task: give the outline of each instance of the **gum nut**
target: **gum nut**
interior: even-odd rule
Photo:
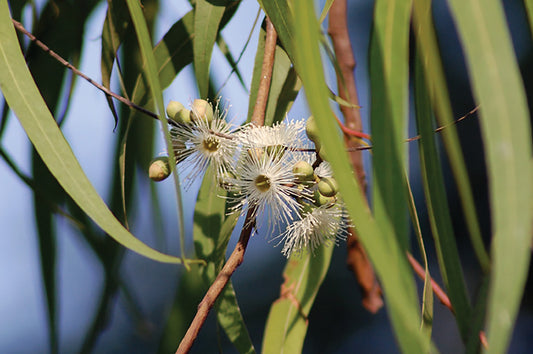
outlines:
[[[301,181],[308,181],[313,179],[314,177],[314,172],[312,166],[307,162],[302,160],[302,161],[297,162],[293,167],[293,172],[297,179]]]
[[[321,194],[319,190],[315,190],[314,195],[315,205],[320,206],[321,206],[333,203],[335,199],[331,197],[327,197]]]
[[[154,158],[151,162],[149,169],[149,178],[157,182],[161,181],[165,179],[170,175],[171,169],[169,163],[169,158],[166,156]]]
[[[208,101],[201,99],[194,99],[193,103],[191,108],[190,117],[192,121],[202,119],[206,120],[207,122],[211,122],[213,119],[213,111],[212,107]]]
[[[318,128],[316,124],[315,120],[313,116],[311,116],[307,119],[306,126],[306,133],[309,139],[314,142],[317,143],[319,142],[318,132]]]
[[[331,177],[322,177],[318,183],[318,189],[320,193],[326,197],[332,197],[336,195],[338,191],[338,185],[335,179]]]
[[[169,118],[173,119],[178,112],[185,108],[184,105],[177,101],[170,101],[167,106],[166,109],[166,113]]]
[[[184,109],[181,110],[177,112],[173,118],[176,122],[184,124],[190,124],[191,122],[190,114],[190,110],[184,108]]]

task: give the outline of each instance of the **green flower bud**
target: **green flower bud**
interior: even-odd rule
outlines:
[[[318,129],[315,120],[313,116],[311,116],[307,119],[306,126],[306,133],[309,139],[318,145],[319,144]]]
[[[321,206],[335,203],[335,197],[327,197],[321,194],[319,190],[315,190],[314,194],[313,198],[314,196],[315,205],[317,206]]]
[[[160,157],[152,159],[149,169],[149,178],[157,182],[161,181],[165,179],[170,175],[171,171],[169,160],[168,156],[164,156]]]
[[[318,189],[320,193],[321,194],[326,197],[332,197],[336,195],[338,191],[338,185],[335,179],[331,177],[322,177],[318,183]]]
[[[312,165],[307,162],[302,160],[298,162],[294,165],[292,170],[294,174],[298,181],[302,182],[306,181],[310,181],[314,179],[314,173]]]
[[[190,118],[192,121],[199,120],[205,120],[210,123],[214,117],[213,109],[211,105],[208,101],[200,99],[196,99],[193,101],[192,108],[190,114]]]
[[[190,115],[191,111],[187,109],[183,108],[183,109],[177,112],[173,118],[176,122],[184,124],[190,124],[191,122]]]
[[[184,105],[177,101],[173,101],[171,100],[168,104],[166,108],[166,111],[167,115],[170,119],[174,119],[175,115],[180,111],[185,108]]]

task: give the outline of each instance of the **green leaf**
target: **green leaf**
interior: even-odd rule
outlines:
[[[211,167],[206,172],[199,191],[195,207],[193,231],[195,248],[197,257],[206,261],[207,265],[199,271],[206,287],[212,283],[224,265],[227,245],[240,214],[234,213],[227,216],[226,192],[218,186]],[[230,340],[241,353],[250,353],[255,352],[253,345],[239,308],[234,290],[230,280],[216,303],[217,319]]]
[[[152,97],[156,103],[156,110],[160,120],[166,143],[167,151],[170,161],[175,161],[174,151],[169,131],[165,117],[161,115],[165,112],[161,87],[159,80],[158,70],[159,66],[157,66],[146,22],[144,18],[140,4],[134,0],[127,0],[128,8],[136,31],[140,49],[143,58],[145,77],[149,84]],[[181,190],[179,178],[177,173],[173,173],[176,196],[180,243],[182,263],[185,259],[185,228],[184,223]],[[175,168],[174,164],[171,164],[171,169]],[[183,264],[187,267],[187,263]]]
[[[471,318],[471,309],[456,243],[449,206],[446,194],[444,178],[442,172],[440,158],[436,148],[435,134],[432,123],[432,113],[427,88],[420,56],[418,50],[415,65],[415,101],[417,125],[420,136],[419,142],[420,166],[429,220],[433,236],[441,274],[455,312],[456,319],[462,339],[465,343],[468,337]]]
[[[267,353],[301,353],[308,325],[308,316],[317,294],[329,268],[333,249],[333,245],[328,246],[321,246],[314,254],[310,252],[303,256],[293,255],[288,261],[283,273],[285,281],[281,287],[281,296],[272,304],[268,318],[263,339],[262,352]]]
[[[530,248],[533,223],[532,206],[532,143],[530,117],[522,80],[513,49],[512,43],[501,2],[496,0],[473,0],[469,1],[451,0],[449,4],[461,38],[475,98],[481,104],[480,115],[481,130],[484,141],[488,175],[493,240],[491,245],[492,271],[489,289],[488,312],[487,321],[489,352],[500,353],[505,351],[509,343],[522,296],[531,254]]]
[[[4,96],[19,120],[36,149],[51,172],[65,190],[76,202],[94,221],[98,225],[119,243],[132,250],[142,255],[155,260],[168,263],[181,263],[180,259],[159,252],[149,247],[136,238],[123,227],[109,210],[84,173],[44,102],[25,64],[9,14],[9,10],[6,0],[1,0],[0,5],[0,66],[4,69],[0,70],[0,87]]]
[[[104,21],[102,32],[101,66],[102,84],[106,88],[111,89],[111,75],[115,58],[126,34],[130,28],[131,19],[127,10],[126,2],[121,1],[115,2],[108,0],[108,7],[106,17]],[[111,97],[106,95],[106,99],[116,121],[118,121],[118,117]]]
[[[440,125],[446,127],[440,134],[443,140],[459,194],[463,211],[471,242],[478,260],[484,272],[489,272],[490,262],[483,243],[472,191],[456,128],[453,121],[452,107],[449,96],[441,59],[437,45],[437,40],[431,14],[431,2],[427,0],[414,0],[413,16],[414,30],[419,48],[426,81],[426,87]]]
[[[319,19],[319,23],[322,23],[325,19],[334,1],[335,0],[327,0],[321,13],[321,15]]]
[[[419,246],[421,256],[424,262],[424,268],[425,272],[424,281],[422,305],[422,315],[421,330],[424,334],[427,342],[428,347],[431,343],[431,338],[433,318],[433,305],[434,301],[433,297],[432,280],[429,270],[428,261],[421,230],[415,203],[410,184],[406,177],[408,192],[408,201],[409,211],[411,218],[415,235]]]
[[[396,336],[404,352],[428,352],[426,340],[419,331],[420,317],[415,286],[405,254],[401,249],[394,234],[386,233],[384,228],[373,219],[354,176],[334,117],[328,102],[328,91],[322,70],[322,63],[318,46],[319,40],[319,30],[313,7],[303,0],[295,1],[295,43],[298,43],[297,52],[296,69],[300,75],[306,91],[307,101],[318,125],[321,142],[326,149],[335,153],[329,154],[332,167],[351,218],[353,221],[358,234],[374,265],[382,283],[387,304]]]
[[[209,82],[209,70],[213,48],[218,35],[220,22],[225,11],[226,1],[220,1],[196,0],[196,4],[194,12],[194,31],[195,35],[193,40],[194,62],[195,77],[197,81],[200,98],[207,98]]]
[[[385,233],[394,232],[397,236],[403,250],[408,250],[408,229],[407,206],[405,195],[406,187],[404,176],[407,158],[407,146],[404,142],[407,134],[408,97],[409,81],[409,52],[408,47],[411,1],[395,0],[389,1],[378,0],[375,7],[373,31],[370,42],[370,79],[372,96],[371,103],[371,121],[373,149],[373,205],[376,221],[384,228]]]

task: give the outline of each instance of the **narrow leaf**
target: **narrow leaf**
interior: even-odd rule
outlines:
[[[426,87],[440,125],[446,127],[440,134],[443,140],[459,194],[464,215],[473,248],[483,271],[488,272],[490,267],[489,258],[483,243],[472,191],[456,128],[453,124],[453,115],[442,63],[437,45],[437,40],[431,14],[431,0],[414,0],[413,16],[414,30],[420,50],[421,61],[424,68],[426,83]]]
[[[207,98],[209,82],[209,69],[211,60],[212,50],[219,32],[219,25],[225,10],[226,1],[219,1],[197,0],[194,12],[194,31],[195,35],[193,40],[194,58],[194,68],[200,96],[202,98]]]
[[[175,161],[174,151],[165,117],[161,115],[165,112],[161,87],[159,80],[158,69],[155,58],[148,29],[139,3],[134,0],[127,0],[128,8],[136,31],[140,49],[144,62],[145,76],[149,84],[152,97],[155,101],[156,110],[158,114],[166,143],[167,151],[170,161]],[[180,183],[179,178],[177,173],[173,173],[176,195],[178,220],[179,226],[180,248],[182,261],[185,261],[185,229],[183,215],[183,209]],[[172,163],[170,168],[176,168]]]
[[[424,352],[428,350],[425,340],[419,330],[420,318],[416,290],[406,258],[394,234],[384,232],[372,217],[352,172],[347,155],[328,101],[328,91],[322,70],[322,63],[318,46],[319,40],[319,30],[313,7],[303,0],[295,1],[295,21],[294,25],[297,54],[295,65],[304,85],[308,103],[317,123],[322,144],[328,151],[335,152],[328,155],[345,202],[358,234],[374,265],[382,283],[387,304],[396,336],[404,352]]]
[[[405,179],[403,178],[407,159],[407,148],[404,142],[407,131],[409,64],[409,55],[408,44],[411,1],[393,0],[378,0],[375,7],[373,31],[370,44],[370,78],[372,94],[371,107],[371,121],[373,148],[373,204],[376,220],[382,227],[386,227],[385,232],[394,231],[398,238],[402,249],[408,250],[408,226]]]
[[[322,246],[314,253],[308,253],[304,256],[293,255],[288,261],[283,273],[285,281],[281,287],[281,295],[271,307],[267,321],[263,342],[262,352],[267,353],[301,353],[308,326],[308,316],[316,296],[329,268],[333,249],[333,245],[328,246]]]
[[[462,339],[466,342],[468,337],[471,318],[471,310],[466,287],[455,238],[449,206],[446,195],[445,184],[440,163],[440,159],[436,146],[435,135],[432,122],[432,114],[426,81],[418,50],[415,65],[415,103],[417,124],[421,139],[419,139],[420,167],[428,212],[428,216],[433,236],[441,274],[455,312],[456,319]]]
[[[473,0],[469,1],[451,0],[449,4],[461,38],[475,98],[480,104],[480,119],[487,163],[493,238],[491,246],[492,263],[492,271],[489,289],[488,312],[487,321],[489,352],[500,353],[505,351],[509,343],[522,296],[531,254],[530,246],[533,223],[532,206],[532,143],[530,117],[525,93],[504,12],[501,2],[496,0]]]
[[[239,216],[238,212],[226,216],[226,193],[217,185],[212,169],[208,169],[205,175],[199,191],[195,207],[193,231],[195,249],[197,257],[206,261],[207,265],[199,271],[206,287],[213,282],[225,263],[225,256],[228,242]],[[230,281],[217,301],[216,308],[218,321],[230,340],[241,353],[251,353],[255,352],[253,345],[239,308],[234,290]]]
[[[0,5],[0,65],[3,69],[0,73],[0,86],[3,94],[10,106],[14,111],[36,149],[51,172],[65,190],[76,202],[98,225],[118,242],[130,249],[149,258],[166,263],[182,263],[178,258],[163,254],[149,247],[136,238],[123,227],[109,210],[87,178],[46,106],[25,64],[9,14],[9,10],[6,0],[1,0]]]

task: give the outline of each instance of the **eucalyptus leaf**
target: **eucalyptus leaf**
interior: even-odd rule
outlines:
[[[136,238],[123,227],[109,210],[84,173],[44,102],[26,66],[9,14],[9,10],[6,0],[1,0],[0,5],[0,65],[4,68],[0,72],[0,87],[4,96],[25,130],[36,149],[51,172],[65,190],[92,219],[114,239],[128,248],[142,255],[155,260],[168,263],[181,263],[180,259],[159,252],[149,247]]]
[[[531,255],[531,237],[533,224],[532,205],[532,183],[533,177],[531,165],[532,151],[532,142],[530,118],[526,96],[517,61],[514,51],[502,4],[496,0],[477,0],[467,1],[451,0],[449,4],[464,48],[475,98],[480,104],[480,121],[486,156],[489,187],[492,229],[493,237],[491,247],[492,269],[489,288],[488,311],[486,322],[489,352],[500,353],[507,349],[523,293]]]

